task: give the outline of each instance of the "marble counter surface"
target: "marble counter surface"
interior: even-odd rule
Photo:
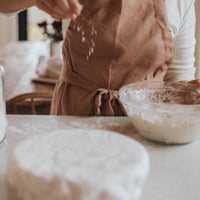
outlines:
[[[23,115],[19,116],[9,115],[8,118],[9,125],[8,127],[6,140],[0,145],[0,200],[19,200],[11,189],[7,188],[6,181],[7,165],[7,161],[9,153],[12,149],[15,146],[25,139],[33,136],[37,134],[42,134],[53,130],[73,128],[92,128],[112,130],[128,136],[136,140],[145,146],[150,156],[151,166],[149,177],[144,187],[141,200],[198,200],[200,199],[200,192],[199,188],[200,184],[200,140],[186,145],[165,145],[149,141],[140,136],[127,117],[80,117],[58,116],[27,116]]]

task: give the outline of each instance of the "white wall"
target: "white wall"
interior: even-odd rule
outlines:
[[[17,21],[17,17],[18,16],[14,15],[8,17],[3,15],[0,15],[0,47],[2,47],[6,45],[6,44],[10,42],[17,41],[18,37],[18,32]]]
[[[28,24],[36,24],[38,23],[46,20],[47,22],[51,22],[52,20],[52,19],[49,15],[44,12],[40,10],[36,7],[31,7],[33,8],[29,8],[28,11]]]

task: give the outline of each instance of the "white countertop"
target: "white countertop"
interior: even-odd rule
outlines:
[[[7,161],[10,150],[21,141],[34,135],[38,134],[42,134],[46,132],[60,129],[75,128],[93,128],[113,130],[129,136],[135,139],[145,146],[149,154],[151,162],[151,168],[149,177],[144,187],[143,194],[140,200],[199,200],[200,198],[200,140],[186,145],[165,145],[148,141],[138,134],[138,133],[132,125],[128,118],[124,117],[80,117],[58,116],[17,116],[12,115],[8,116],[9,126],[7,132],[7,138],[0,146],[0,200],[19,200],[15,195],[13,191],[7,188],[6,181]]]

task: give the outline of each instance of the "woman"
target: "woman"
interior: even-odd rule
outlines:
[[[86,15],[90,25],[97,22],[95,28],[99,29],[98,25],[100,24],[100,36],[98,36],[97,47],[88,51],[89,46],[81,43],[82,38],[71,28],[81,22],[81,17],[72,22],[65,41],[64,47],[65,67],[56,87],[53,100],[51,114],[58,114],[85,115],[123,115],[124,112],[120,105],[118,98],[118,89],[125,84],[146,80],[189,80],[194,79],[194,53],[195,39],[194,35],[195,29],[194,0],[163,0],[128,1],[106,1],[89,1],[85,0],[81,2],[84,6],[82,16]],[[51,15],[58,18],[75,18],[81,13],[82,7],[80,3],[74,0],[37,0],[29,4],[34,4]],[[113,38],[119,33],[125,38],[121,44],[117,46]],[[11,1],[21,3],[14,9],[8,10],[12,12],[24,8],[23,1],[15,0]],[[121,24],[126,30],[117,29],[116,25],[118,18],[123,19]],[[121,67],[109,68],[107,62],[118,63]],[[101,32],[104,28],[108,31],[113,32],[109,36]],[[173,42],[174,41],[176,50],[174,62],[173,60],[174,54]],[[4,0],[0,0],[0,9],[2,6],[2,1],[5,4]],[[10,0],[8,0],[6,5],[11,5]],[[139,27],[142,23],[143,30]],[[167,52],[162,52],[164,47]],[[123,9],[119,9],[123,3]],[[95,68],[90,65],[97,65]],[[109,76],[105,77],[106,72]],[[167,8],[166,14],[165,3]],[[81,46],[76,49],[77,45]],[[145,48],[150,49],[148,52]],[[123,38],[116,38],[121,40]],[[103,70],[101,66],[105,67]],[[140,34],[141,36],[135,37]],[[100,8],[106,8],[101,10]]]
[[[129,1],[117,0],[106,1],[102,0],[97,1],[83,0],[84,5],[82,13],[76,20],[72,21],[69,27],[63,48],[63,52],[65,63],[62,73],[56,87],[52,104],[51,114],[64,115],[126,115],[118,97],[118,90],[123,86],[130,83],[151,80],[190,80],[194,79],[194,53],[195,39],[194,35],[195,29],[194,0],[168,0],[165,2],[162,0],[146,0],[142,1],[134,0]],[[91,33],[91,29],[95,29],[97,35]],[[176,48],[176,52],[174,55],[174,43]],[[84,32],[84,41],[82,35]],[[166,11],[167,6],[168,14]]]

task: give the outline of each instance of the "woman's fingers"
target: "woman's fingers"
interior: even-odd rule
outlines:
[[[82,7],[80,3],[76,0],[35,0],[35,5],[40,9],[46,12],[52,16],[58,18],[62,19],[65,18],[70,18],[74,19],[75,18],[81,13]]]
[[[50,6],[48,6],[41,1],[39,0],[35,0],[35,4],[39,9],[44,11],[50,15],[55,18],[61,19],[62,17],[63,16],[59,13],[58,13],[54,10],[50,8],[48,7]]]
[[[57,6],[58,6],[60,10],[63,10],[61,11],[65,14],[63,15],[67,15],[69,18],[71,14],[71,10],[67,0],[56,0]],[[48,1],[50,0],[46,0]]]
[[[72,18],[77,16],[80,15],[80,14],[82,10],[82,5],[76,0],[68,0],[69,5],[71,10],[71,16]]]
[[[70,14],[68,9],[68,13],[64,13],[57,4],[57,3],[53,1],[55,0],[35,0],[35,5],[40,9],[46,12],[52,16],[59,19],[66,18],[68,17],[69,19]]]

